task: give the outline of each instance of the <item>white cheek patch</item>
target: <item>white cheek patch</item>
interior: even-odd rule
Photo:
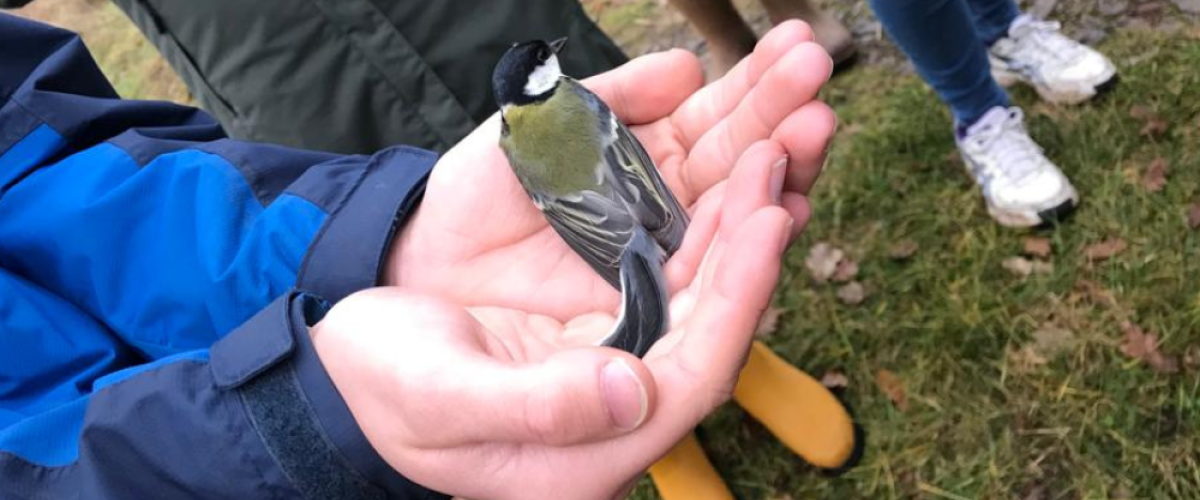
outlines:
[[[533,71],[528,78],[524,91],[527,96],[537,96],[545,93],[553,89],[562,74],[557,57],[552,54],[549,59]]]

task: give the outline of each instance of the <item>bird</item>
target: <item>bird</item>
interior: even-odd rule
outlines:
[[[500,146],[520,184],[557,233],[593,269],[623,295],[615,326],[599,343],[643,357],[669,327],[669,297],[662,265],[681,246],[690,218],[661,177],[658,170],[640,142],[601,98],[561,71],[558,56],[565,46],[566,37],[552,41],[536,40],[513,44],[500,59],[493,73],[492,89],[501,114]]]

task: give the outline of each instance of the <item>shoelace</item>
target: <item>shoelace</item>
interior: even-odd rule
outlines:
[[[985,126],[971,134],[968,140],[987,155],[991,157],[992,161],[979,162],[981,180],[986,181],[999,177],[1018,182],[1037,171],[1036,165],[1040,159],[1041,149],[1027,135],[1023,133],[1019,124],[1023,122],[1023,112],[1018,108],[1009,109],[1009,115],[1002,123]]]
[[[1033,63],[1040,67],[1048,63],[1063,65],[1075,62],[1080,56],[1081,51],[1079,45],[1060,33],[1062,23],[1051,21],[1042,21],[1036,20],[1028,22],[1013,39],[1016,43],[1018,51],[1026,52]]]

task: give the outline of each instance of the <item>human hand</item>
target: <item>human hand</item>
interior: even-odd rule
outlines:
[[[717,405],[728,399],[749,347],[758,318],[769,303],[793,228],[792,215],[778,205],[781,187],[772,183],[772,173],[781,172],[782,145],[764,140],[743,152],[723,189],[709,193],[696,203],[696,216],[677,257],[695,263],[698,272],[671,297],[672,327],[642,360],[619,350],[592,346],[616,321],[607,309],[592,310],[563,321],[525,309],[492,306],[470,308],[400,288],[381,288],[359,293],[339,302],[312,331],[316,352],[370,443],[390,465],[414,482],[444,493],[484,500],[539,498],[608,499],[623,497],[642,472],[667,451]],[[515,303],[527,303],[528,297],[515,296]]]
[[[764,37],[752,55],[719,80],[701,89],[702,71],[696,56],[681,50],[645,56],[584,83],[603,98],[640,139],[679,201],[696,217],[697,203],[707,192],[720,191],[736,160],[755,142],[769,138],[782,146],[788,160],[780,203],[797,222],[794,235],[808,219],[809,208],[805,195],[817,176],[836,123],[834,114],[814,96],[832,72],[832,64],[806,24],[795,21],[781,24]],[[447,299],[465,306],[500,306],[541,314],[562,321],[593,311],[614,311],[620,295],[583,262],[550,227],[518,183],[498,145],[499,121],[494,117],[440,159],[428,183],[425,199],[394,242],[384,282]],[[677,257],[667,264],[666,275],[673,291],[691,281],[700,260]]]

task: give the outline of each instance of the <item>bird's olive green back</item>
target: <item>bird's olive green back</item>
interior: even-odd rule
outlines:
[[[601,166],[602,150],[600,125],[584,96],[573,88],[572,82],[563,79],[552,97],[541,103],[509,107],[504,114],[510,132],[501,138],[501,145],[526,188],[558,196],[587,189],[595,189],[598,183],[597,170]]]

